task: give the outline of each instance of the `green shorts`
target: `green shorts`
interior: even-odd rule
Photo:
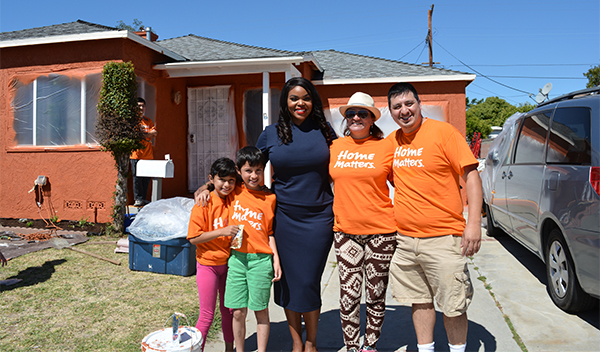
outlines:
[[[228,269],[225,293],[225,307],[232,309],[248,308],[254,311],[260,311],[268,308],[272,282],[274,275],[272,255],[264,253],[244,253],[232,250],[228,263]]]

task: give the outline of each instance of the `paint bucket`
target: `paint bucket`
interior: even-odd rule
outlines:
[[[150,333],[142,340],[141,347],[142,352],[181,352],[185,351],[196,352],[202,352],[202,347],[203,337],[201,332],[194,327],[188,326],[179,326],[179,322],[178,315],[185,318],[184,314],[176,313],[168,319],[173,318],[173,328],[166,328]]]

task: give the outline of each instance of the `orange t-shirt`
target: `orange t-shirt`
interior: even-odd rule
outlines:
[[[246,253],[262,253],[273,254],[269,242],[269,236],[273,234],[273,230],[272,226],[273,222],[276,203],[276,199],[275,194],[261,191],[248,190],[244,185],[237,186],[232,193],[233,198],[230,204],[229,215],[231,225],[244,225],[243,237],[241,247],[235,251]]]
[[[187,238],[188,240],[199,236],[203,233],[213,231],[228,226],[229,208],[232,198],[230,195],[225,200],[221,198],[213,191],[206,207],[194,205],[191,213]],[[210,241],[198,244],[196,244],[196,259],[200,264],[208,266],[226,265],[230,254],[231,237],[225,236],[221,236]]]
[[[413,237],[432,237],[446,235],[462,236],[465,225],[460,189],[459,178],[464,172],[465,167],[478,163],[461,133],[450,124],[432,119],[425,119],[417,131],[405,135],[400,129],[386,137],[394,144],[393,168],[395,189],[394,204],[394,211],[398,229],[401,234]]]
[[[330,148],[329,174],[333,181],[334,199],[333,207],[334,217],[334,230],[357,235],[384,234],[396,232],[396,227],[392,203],[389,197],[389,189],[386,181],[391,178],[393,147],[390,141],[370,137],[364,140],[355,140],[350,136],[334,140]]]
[[[153,159],[153,149],[151,141],[151,138],[147,138],[141,141],[144,147],[140,149],[133,151],[129,159],[149,160]],[[144,132],[148,133],[156,129],[153,122],[147,117],[143,116],[140,123]]]

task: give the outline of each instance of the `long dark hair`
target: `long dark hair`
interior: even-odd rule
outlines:
[[[280,96],[280,102],[279,115],[277,127],[277,133],[280,140],[283,144],[288,144],[292,142],[291,117],[289,112],[287,103],[289,92],[298,85],[305,89],[311,98],[312,102],[312,110],[310,114],[307,118],[309,118],[316,122],[326,140],[328,145],[330,145],[333,139],[332,132],[326,120],[324,113],[321,99],[315,87],[308,79],[301,77],[293,77],[285,83]]]

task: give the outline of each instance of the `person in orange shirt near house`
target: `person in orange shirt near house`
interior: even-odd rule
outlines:
[[[243,185],[234,189],[234,195],[230,208],[230,223],[244,227],[242,239],[234,239],[228,265],[229,266],[225,293],[225,306],[233,310],[233,324],[234,338],[236,351],[243,352],[244,348],[246,329],[245,323],[248,309],[254,310],[257,321],[257,346],[259,352],[265,352],[267,345],[270,329],[270,324],[268,308],[272,282],[278,281],[281,277],[281,270],[278,253],[273,232],[273,221],[276,203],[276,198],[274,194],[264,190],[264,169],[266,165],[266,159],[264,155],[257,147],[247,146],[238,151],[236,161],[238,171],[243,181]]]
[[[412,304],[412,317],[417,339],[417,347],[419,352],[436,350],[433,339],[436,316],[434,301],[441,310],[451,352],[465,351],[467,338],[468,322],[466,312],[472,298],[473,290],[465,257],[474,255],[481,247],[481,224],[482,188],[477,168],[478,164],[462,134],[450,124],[422,116],[421,105],[416,89],[409,83],[398,83],[391,87],[388,93],[388,103],[391,116],[401,128],[387,137],[392,144],[394,152],[392,165],[395,185],[394,208],[395,217],[398,228],[397,247],[390,266],[390,278],[394,298],[400,302]],[[460,176],[464,179],[469,216],[465,224],[459,181]]]
[[[396,225],[387,181],[391,179],[393,150],[383,138],[383,133],[374,123],[382,115],[375,106],[372,97],[362,92],[356,92],[350,99],[348,104],[339,108],[346,126],[344,132],[345,137],[334,140],[330,148],[329,174],[333,181],[334,197],[333,205],[334,219],[334,245],[338,263],[340,286],[340,314],[346,350],[352,352],[359,352],[360,318],[360,306],[363,278],[365,282],[366,326],[363,346],[360,351],[375,351],[382,327],[385,314],[385,303],[389,266],[396,247]]]
[[[133,179],[134,206],[143,206],[147,204],[147,194],[148,188],[151,178],[147,177],[136,177],[137,165],[138,160],[153,160],[153,148],[151,139],[157,136],[157,131],[152,120],[145,116],[146,103],[143,98],[139,97],[138,100],[138,104],[142,118],[140,124],[145,135],[144,136],[145,139],[141,141],[143,148],[133,151],[130,157]]]
[[[197,267],[196,278],[199,297],[199,315],[196,327],[202,334],[204,339],[202,347],[203,350],[207,334],[214,318],[216,300],[218,292],[220,301],[221,323],[225,344],[225,352],[233,352],[232,311],[224,306],[225,287],[228,269],[227,264],[230,254],[230,247],[232,238],[238,231],[238,225],[229,225],[230,205],[233,198],[233,191],[236,185],[237,173],[235,163],[229,158],[220,158],[213,163],[210,170],[209,179],[214,187],[213,194],[204,207],[196,205],[192,208],[187,237],[191,244],[196,245],[196,251]]]

